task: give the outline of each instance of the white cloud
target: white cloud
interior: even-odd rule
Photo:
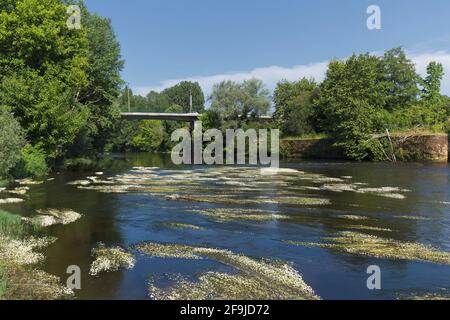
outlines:
[[[211,92],[213,85],[224,80],[231,80],[240,82],[244,80],[254,78],[262,80],[270,90],[273,90],[279,81],[285,79],[290,81],[297,80],[303,77],[312,78],[319,82],[323,80],[327,69],[328,61],[324,61],[307,65],[299,65],[291,67],[272,66],[259,68],[246,72],[239,72],[219,74],[208,76],[197,76],[163,81],[159,84],[154,86],[140,86],[132,88],[137,94],[145,95],[151,91],[155,91],[159,92],[178,83],[183,80],[200,82],[199,83],[207,97]],[[423,76],[426,74],[426,67],[429,62],[434,61],[442,63],[446,74],[443,81],[442,92],[447,95],[450,95],[450,53],[443,51],[426,53],[410,53],[408,57],[416,63],[417,72]]]

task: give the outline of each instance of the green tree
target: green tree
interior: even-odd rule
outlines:
[[[427,66],[427,75],[421,82],[423,88],[422,91],[422,101],[423,107],[429,111],[429,120],[431,125],[435,125],[441,123],[446,122],[447,112],[445,104],[445,99],[443,95],[441,95],[441,84],[444,74],[444,69],[442,63],[432,62]]]
[[[416,72],[414,63],[409,59],[407,57],[404,51],[400,47],[389,50],[385,53],[381,61],[381,68],[380,72],[386,85],[387,95],[385,108],[390,111],[400,108],[405,108],[417,102],[420,91],[418,87],[418,83],[419,77]]]
[[[205,99],[204,94],[198,82],[183,81],[172,87],[165,89],[162,93],[168,100],[171,106],[175,104],[182,107],[182,112],[186,113],[190,111],[190,97],[192,94],[192,112],[196,112],[201,113],[204,111]]]
[[[133,137],[132,142],[133,147],[140,151],[160,151],[161,146],[164,140],[165,136],[164,125],[163,127],[162,121],[152,120],[148,120],[140,122],[139,128],[137,134]]]
[[[82,88],[78,97],[78,101],[89,107],[89,118],[84,133],[90,139],[91,143],[85,143],[88,148],[92,148],[98,152],[102,152],[112,132],[113,124],[117,119],[119,111],[116,101],[120,93],[120,88],[123,83],[120,73],[124,66],[124,62],[121,58],[119,43],[111,25],[110,20],[88,12],[83,5],[83,15],[82,19],[83,27],[87,29],[88,50],[87,55],[89,66],[87,70],[88,84]]]
[[[326,119],[322,123],[323,128],[337,139],[336,145],[341,148],[348,157],[358,160],[377,158],[380,150],[376,142],[371,139],[371,135],[380,131],[382,127],[383,110],[387,100],[386,90],[387,86],[380,73],[380,58],[366,54],[361,55],[354,55],[345,61],[334,61],[329,64],[326,78],[321,85],[321,93],[318,107]]]
[[[294,136],[312,133],[315,131],[313,118],[314,112],[313,101],[319,97],[319,90],[318,86],[314,81],[304,78],[296,82],[282,81],[278,83],[275,90],[273,99],[275,106],[274,118],[283,134],[287,136]]]
[[[21,127],[13,115],[6,107],[0,106],[0,178],[6,178],[10,170],[20,161],[22,148],[25,143],[23,132]]]
[[[0,101],[4,104],[11,107],[20,122],[26,133],[27,139],[32,145],[40,145],[45,151],[49,158],[56,159],[65,155],[67,150],[75,140],[80,130],[86,125],[89,114],[88,108],[77,101],[73,93],[72,89],[59,79],[47,74],[40,76],[37,71],[25,71],[3,79],[3,83],[0,83]]]
[[[146,96],[147,102],[147,107],[146,111],[149,112],[165,112],[170,106],[170,102],[167,96],[163,94],[153,91],[152,91]]]
[[[236,120],[240,118],[246,120],[248,117],[266,115],[270,108],[270,101],[269,92],[262,81],[255,79],[245,80],[243,83],[238,83],[231,81],[224,81],[218,84],[214,85],[212,92],[209,98],[211,102],[211,110],[218,112],[225,118],[234,119]]]

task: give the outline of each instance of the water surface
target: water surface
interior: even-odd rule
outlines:
[[[147,154],[135,154],[107,162],[102,179],[123,175],[139,177],[142,173],[132,167],[150,167],[160,181],[178,180],[168,186],[173,189],[161,193],[138,191],[111,193],[82,189],[66,183],[85,178],[94,173],[63,173],[54,175],[55,180],[31,187],[25,203],[4,208],[31,217],[37,209],[54,208],[68,208],[83,214],[83,218],[71,225],[51,227],[48,232],[59,240],[47,250],[46,271],[66,279],[66,268],[70,265],[79,265],[82,271],[82,290],[77,292],[77,297],[83,299],[148,299],[147,281],[151,276],[161,287],[170,283],[171,275],[178,274],[194,281],[199,274],[210,271],[230,272],[230,268],[215,261],[150,258],[138,255],[135,269],[102,274],[98,277],[89,276],[89,268],[92,261],[91,250],[101,242],[108,246],[128,247],[145,241],[180,244],[225,249],[251,257],[277,259],[291,263],[318,295],[324,299],[387,299],[431,293],[447,294],[450,287],[450,266],[426,262],[380,259],[346,254],[335,250],[288,245],[285,241],[318,242],[356,225],[363,225],[392,231],[363,231],[377,236],[432,245],[441,251],[450,252],[450,190],[448,165],[414,164],[390,164],[327,162],[282,163],[282,167],[323,176],[322,181],[296,179],[295,175],[271,175],[255,177],[255,168],[233,170],[219,167],[194,167],[174,168],[167,157]],[[264,221],[251,221],[239,220],[221,221],[192,211],[216,208],[253,208],[273,211],[290,218]],[[319,189],[325,185],[359,183],[361,188],[398,187],[405,198],[397,199],[371,193],[339,192]],[[252,200],[264,199],[253,203],[223,203],[176,200],[169,200],[165,197],[172,194],[201,196],[214,195],[232,195],[233,199]],[[328,205],[285,205],[267,200],[282,197],[311,197],[330,200]],[[382,290],[372,292],[366,288],[367,268],[371,265],[379,265],[382,271]],[[169,223],[183,223],[198,226],[200,230],[171,228]],[[362,221],[339,218],[346,215],[364,216],[369,219]]]

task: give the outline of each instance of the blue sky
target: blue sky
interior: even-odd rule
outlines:
[[[238,81],[252,77],[263,79],[271,90],[278,80],[285,78],[291,80],[304,76],[322,79],[328,61],[333,58],[344,58],[355,52],[378,52],[402,45],[417,64],[418,71],[423,74],[426,64],[431,60],[437,60],[443,63],[448,74],[445,78],[443,92],[450,95],[450,1],[446,0],[288,0],[131,0],[86,0],[88,7],[99,15],[111,18],[122,48],[122,54],[126,62],[123,77],[137,92],[144,94],[151,90],[160,90],[183,79],[198,80],[208,95],[213,83],[228,78]],[[381,7],[382,29],[369,31],[366,25],[367,7],[373,3]]]

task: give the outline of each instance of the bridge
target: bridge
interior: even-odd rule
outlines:
[[[201,115],[197,113],[153,113],[131,112],[126,113],[121,113],[121,118],[128,120],[161,120],[174,121],[189,122],[191,123],[199,120]]]
[[[159,120],[176,121],[187,122],[192,123],[199,120],[202,114],[196,113],[155,113],[133,112],[124,113],[120,113],[122,118],[128,120]],[[272,116],[261,116],[258,118],[260,122],[272,122]]]

